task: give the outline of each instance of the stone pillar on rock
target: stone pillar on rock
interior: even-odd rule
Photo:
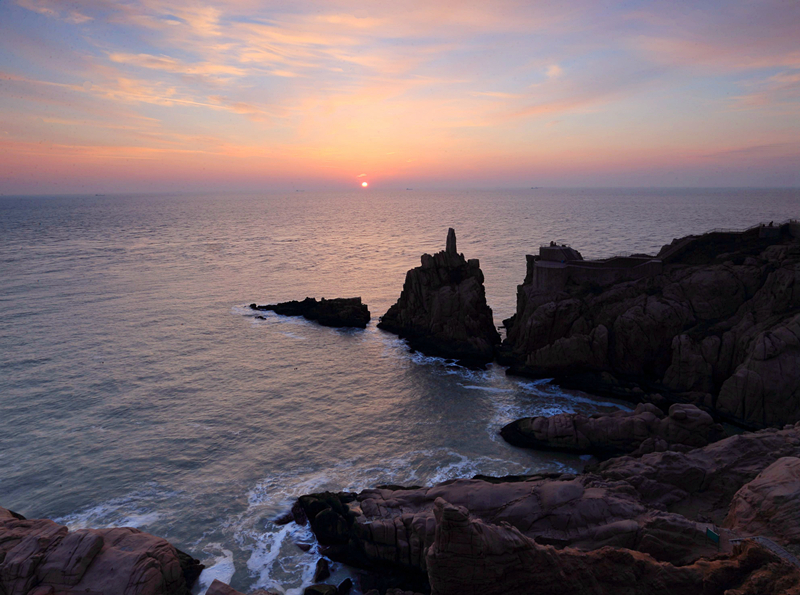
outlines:
[[[466,365],[482,366],[493,360],[495,347],[501,339],[494,325],[491,308],[486,303],[483,274],[478,259],[466,260],[463,254],[458,254],[455,230],[450,228],[447,234],[445,250],[433,255],[425,254],[421,255],[421,266],[408,271],[400,298],[381,319],[378,327],[396,334],[408,340],[411,348],[429,355],[455,359]]]
[[[449,255],[457,256],[456,237],[454,228],[449,228],[446,241],[446,247],[445,252]]]

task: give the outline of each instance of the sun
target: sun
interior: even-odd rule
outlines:
[[[363,188],[367,188],[368,187],[368,183],[369,182],[365,181],[361,183],[361,185]]]

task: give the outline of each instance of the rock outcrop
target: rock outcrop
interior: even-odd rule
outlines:
[[[568,548],[561,549],[539,544],[508,524],[494,525],[471,517],[467,508],[453,506],[440,498],[435,502],[436,538],[426,554],[432,595],[582,595],[588,593],[596,595],[672,595],[677,593],[718,594],[800,594],[800,570],[754,542],[745,542],[730,554],[699,561],[691,565],[676,566],[654,560],[651,556],[630,550],[606,547],[590,552],[581,552]]]
[[[760,535],[791,546],[800,546],[800,457],[783,457],[776,461],[738,491],[733,498],[725,525],[740,534],[756,536]]]
[[[366,328],[371,316],[367,306],[363,304],[360,297],[327,299],[323,298],[319,301],[308,297],[301,301],[293,301],[267,305],[250,304],[251,309],[259,311],[273,311],[277,314],[287,316],[301,316],[327,327],[345,327]]]
[[[165,540],[132,528],[86,529],[71,531],[66,527],[45,519],[26,520],[0,507],[0,592],[9,595],[44,595],[88,593],[100,595],[188,595],[203,566],[196,560],[176,549]]]
[[[582,475],[554,474],[523,477],[458,479],[427,488],[381,487],[354,493],[324,493],[300,497],[294,511],[297,522],[309,522],[327,557],[361,568],[406,574],[409,589],[421,591],[419,582],[427,578],[435,592],[449,593],[450,587],[437,586],[432,559],[438,564],[444,560],[432,547],[440,540],[441,519],[437,519],[437,498],[453,507],[466,509],[472,527],[501,527],[515,545],[493,551],[494,545],[474,546],[473,536],[449,542],[442,552],[461,552],[494,551],[498,560],[520,560],[518,554],[537,545],[531,556],[542,561],[562,555],[593,564],[594,557],[580,557],[605,547],[622,548],[630,552],[600,556],[599,568],[617,558],[646,566],[651,569],[690,565],[701,559],[732,552],[731,539],[753,534],[743,529],[765,524],[744,506],[757,507],[759,501],[776,512],[786,527],[770,529],[776,542],[790,546],[800,524],[790,499],[796,484],[794,460],[800,456],[800,424],[785,428],[738,435],[686,452],[654,452],[637,457],[625,456],[601,463]],[[710,528],[722,537],[719,546],[706,535]],[[570,568],[572,563],[552,561],[557,567]],[[477,571],[472,576],[477,581],[488,579]],[[469,567],[469,558],[457,564]],[[437,568],[447,568],[453,560]],[[480,528],[478,534],[491,530]]]
[[[678,450],[682,451],[704,446],[723,437],[724,433],[721,425],[715,423],[710,415],[693,405],[673,403],[667,416],[655,405],[648,403],[640,403],[635,410],[588,416],[583,414],[568,414],[523,418],[510,423],[501,429],[500,435],[512,445],[530,448],[581,453],[590,453],[605,457],[629,453],[639,455],[655,451]]]
[[[429,355],[451,358],[470,363],[484,364],[493,360],[495,346],[500,343],[500,337],[494,325],[491,308],[486,303],[483,274],[477,259],[466,260],[463,255],[457,252],[455,231],[449,228],[445,250],[433,255],[425,254],[421,256],[421,266],[408,271],[400,298],[381,318],[378,327],[398,335],[407,340],[412,348]]]
[[[542,377],[555,377],[565,384],[639,400],[651,391],[675,401],[702,404],[730,420],[755,428],[793,423],[800,420],[800,239],[796,222],[776,227],[757,227],[742,233],[711,233],[704,236],[684,238],[664,247],[656,258],[661,271],[632,280],[619,280],[610,275],[606,285],[595,275],[582,280],[579,266],[561,286],[537,282],[539,269],[556,270],[561,264],[540,265],[534,257],[529,257],[527,278],[518,288],[516,315],[507,321],[508,333],[501,358],[518,373]]]

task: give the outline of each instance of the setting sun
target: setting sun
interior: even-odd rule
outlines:
[[[361,183],[361,186],[364,188],[368,187],[368,182],[365,181]]]

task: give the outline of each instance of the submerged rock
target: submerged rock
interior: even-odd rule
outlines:
[[[361,303],[361,297],[326,299],[322,297],[320,301],[308,297],[301,301],[293,301],[267,305],[250,304],[251,309],[259,311],[273,311],[277,314],[288,316],[301,316],[309,320],[315,321],[323,326],[336,327],[348,327],[365,328],[371,317],[367,305]]]
[[[501,436],[512,445],[530,448],[594,454],[605,457],[629,453],[642,454],[648,452],[672,450],[684,450],[704,446],[723,437],[723,427],[715,423],[710,415],[693,405],[675,404],[671,406],[667,417],[655,404],[638,404],[634,411],[623,411],[589,416],[582,414],[561,414],[519,419],[503,427],[500,432]]]
[[[429,355],[455,359],[465,363],[485,364],[494,360],[494,347],[500,343],[500,337],[494,325],[491,308],[486,303],[483,274],[477,259],[466,260],[463,254],[457,252],[455,231],[451,228],[448,232],[445,250],[433,255],[425,254],[421,256],[421,266],[408,271],[400,298],[381,318],[378,327],[407,339],[411,348]]]
[[[199,561],[176,549],[165,540],[132,528],[86,529],[71,531],[66,527],[45,519],[22,520],[0,507],[0,592],[9,594],[48,593],[82,593],[140,595],[187,595],[203,567]]]
[[[566,385],[641,401],[645,392],[657,392],[672,401],[702,404],[730,420],[751,427],[780,426],[800,420],[800,229],[795,222],[775,227],[756,227],[741,233],[716,232],[674,240],[655,257],[627,270],[628,259],[593,263],[588,261],[552,262],[530,256],[526,279],[518,288],[516,315],[508,320],[508,337],[503,346],[503,360],[519,374],[557,378]]]

